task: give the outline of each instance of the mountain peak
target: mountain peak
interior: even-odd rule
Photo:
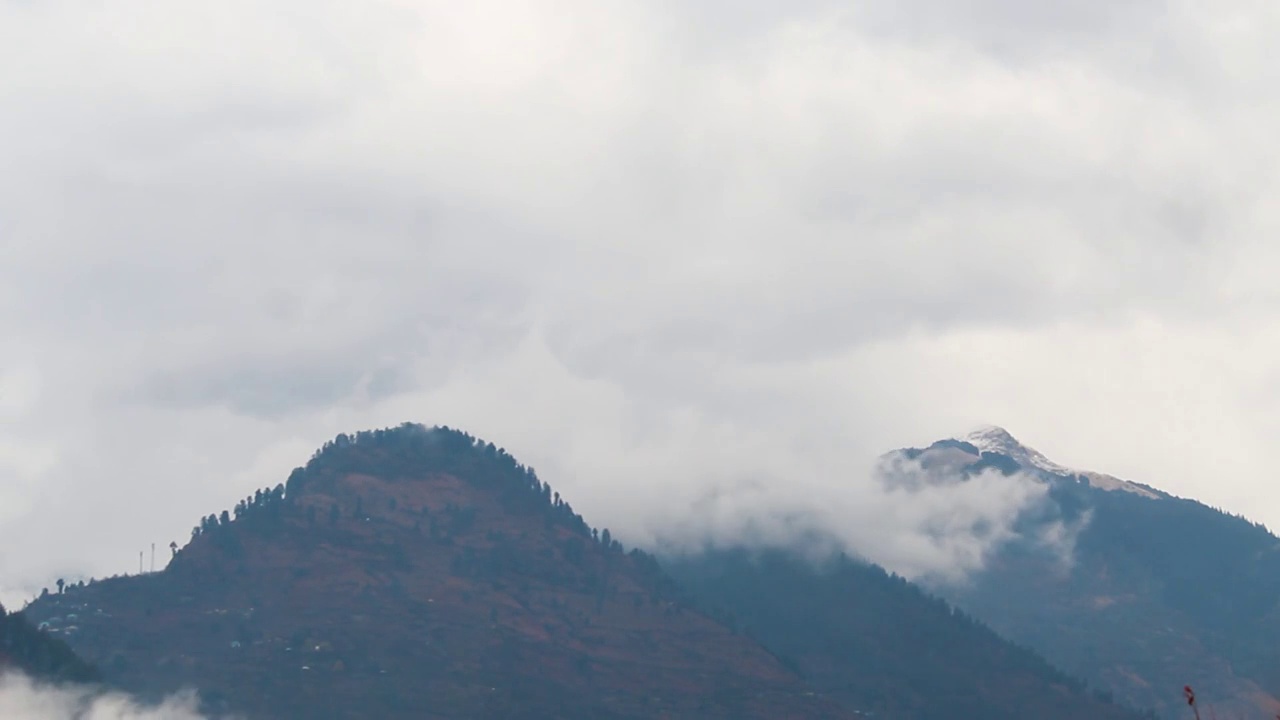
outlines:
[[[1014,436],[1005,428],[995,425],[983,425],[976,428],[961,438],[955,438],[975,443],[983,443],[988,442],[993,443],[1013,445],[1021,445]]]
[[[1077,475],[1076,471],[1053,462],[1036,450],[1021,443],[1006,429],[992,424],[975,429],[960,439],[973,445],[983,452],[990,452],[1002,454],[1012,458],[1024,467],[1033,467],[1057,475]]]
[[[47,622],[83,657],[102,666],[106,681],[149,698],[196,686],[210,713],[249,717],[403,718],[546,717],[854,718],[835,701],[811,692],[808,683],[758,642],[694,607],[652,556],[636,550],[626,552],[605,528],[597,532],[529,468],[501,449],[457,430],[409,425],[337,436],[281,486],[238,502],[235,512],[206,517],[164,571],[114,578],[39,598],[23,613],[36,623]]]
[[[1119,490],[1152,498],[1161,497],[1160,493],[1149,487],[1101,473],[1073,469],[1054,462],[1038,451],[1022,443],[1003,427],[992,425],[983,425],[964,435],[953,439],[968,443],[984,453],[997,453],[1011,458],[1021,466],[1029,469],[1033,468],[1056,476],[1079,477],[1094,487],[1110,491]]]

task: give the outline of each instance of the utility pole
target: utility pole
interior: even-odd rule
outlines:
[[[139,551],[139,575],[143,574],[143,551]]]
[[[151,561],[150,570],[153,574],[155,571],[155,543],[151,543]]]

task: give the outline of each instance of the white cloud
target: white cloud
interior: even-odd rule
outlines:
[[[854,553],[912,579],[940,582],[957,582],[983,567],[990,553],[1019,536],[1014,523],[1031,512],[1043,516],[1027,539],[1050,550],[1069,563],[1077,534],[1084,523],[1068,523],[1055,517],[1047,485],[1033,476],[1020,473],[1005,475],[990,468],[962,480],[952,469],[931,468],[900,456],[879,462],[871,484],[857,473],[841,483],[809,472],[717,487],[670,491],[659,540],[664,550],[675,552],[706,546],[795,546],[822,560],[835,550]],[[817,479],[806,482],[787,481],[795,476]]]
[[[554,2],[523,6],[418,0],[227,2],[205,8],[121,0],[109,9],[65,0],[0,5],[0,66],[23,69],[0,78],[0,503],[0,560],[8,585],[30,593],[58,576],[129,571],[139,548],[185,538],[198,517],[283,477],[335,433],[414,420],[467,427],[538,467],[594,523],[626,530],[623,540],[650,538],[681,503],[728,489],[704,514],[712,524],[746,527],[733,512],[767,505],[841,524],[833,512],[877,495],[867,469],[880,452],[996,422],[1068,465],[1099,469],[1279,521],[1265,477],[1276,410],[1275,188],[1276,9],[1246,0],[1203,6],[1142,0],[1040,8],[1001,0],[896,3]],[[868,533],[864,552],[917,568],[913,546],[890,546]],[[905,517],[905,534],[949,516]]]
[[[197,710],[195,694],[182,694],[169,698],[157,705],[147,705],[120,693],[101,691],[88,686],[50,685],[35,682],[24,675],[14,672],[0,673],[0,717],[22,720],[198,720],[204,717]]]

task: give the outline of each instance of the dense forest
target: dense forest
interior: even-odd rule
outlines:
[[[258,491],[237,503],[233,509],[205,517],[192,531],[192,539],[242,518],[256,525],[270,525],[296,504],[290,502],[311,487],[320,486],[349,474],[365,474],[401,481],[419,479],[435,474],[455,476],[484,489],[497,491],[509,509],[530,508],[543,513],[550,521],[568,528],[581,535],[621,548],[607,533],[591,528],[550,485],[539,480],[534,470],[519,463],[503,449],[455,429],[406,423],[397,427],[339,435],[316,451],[305,466],[296,468],[285,483]],[[333,524],[343,509],[333,505],[324,517]],[[352,507],[349,512],[360,512],[362,507]],[[318,518],[314,514],[308,519],[313,522]]]
[[[0,605],[0,667],[9,664],[38,679],[56,681],[90,682],[99,679],[97,670],[80,659],[67,644],[45,632],[33,627],[20,613],[8,613]]]
[[[982,624],[904,580],[877,567],[839,555],[820,565],[783,551],[730,550],[663,559],[663,565],[708,610],[769,648],[817,689],[868,715],[896,718],[979,718],[995,720],[1155,717],[1118,707],[1103,693],[1090,692],[1081,681],[1069,677],[1032,652],[1009,644]]]
[[[246,531],[270,534],[285,526],[285,518],[304,518],[309,528],[336,527],[342,518],[408,512],[392,499],[388,508],[374,508],[374,499],[335,491],[335,483],[350,475],[368,475],[400,483],[419,483],[434,476],[457,477],[480,491],[495,496],[505,512],[538,514],[547,530],[561,528],[574,536],[560,541],[567,559],[580,564],[588,547],[599,547],[611,553],[625,553],[647,579],[653,592],[672,599],[680,594],[653,556],[639,549],[626,550],[607,528],[591,527],[550,484],[539,479],[534,469],[520,463],[504,449],[459,430],[443,426],[432,427],[406,422],[397,427],[341,434],[318,449],[304,466],[296,468],[285,483],[259,490],[237,503],[232,510],[206,516],[192,531],[192,540],[208,534],[210,541],[233,554],[241,553],[237,534],[216,532],[234,523]],[[416,509],[414,532],[446,540],[473,527],[475,508],[448,503],[434,514],[426,507]],[[514,538],[492,537],[498,549],[482,558],[466,555],[458,564],[474,569],[500,568]],[[334,498],[326,508],[299,501],[309,492]]]

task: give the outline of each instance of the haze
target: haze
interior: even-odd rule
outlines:
[[[492,2],[231,0],[215,4],[58,1],[0,3],[0,411],[0,598],[23,598],[55,579],[137,571],[137,551],[185,541],[198,518],[278,481],[335,433],[413,421],[454,425],[504,446],[567,496],[578,510],[630,543],[820,530],[909,575],[970,568],[1037,491],[1017,476],[979,496],[901,497],[870,477],[876,455],[998,422],[1057,461],[1154,485],[1274,524],[1280,521],[1280,493],[1269,480],[1270,430],[1277,422],[1276,188],[1280,9],[1264,3],[1072,2],[1051,10],[1009,0],[836,2]]]

